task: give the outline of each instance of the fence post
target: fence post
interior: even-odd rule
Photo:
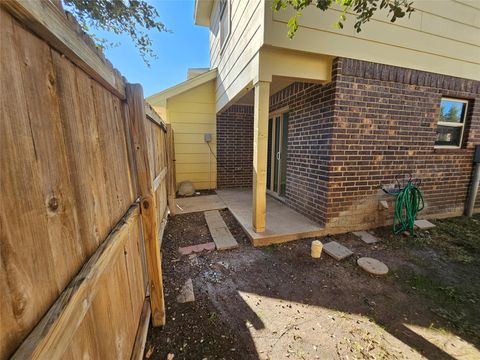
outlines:
[[[167,144],[166,148],[167,156],[167,164],[168,168],[167,173],[168,179],[167,188],[167,192],[168,204],[170,212],[173,216],[176,212],[176,204],[175,200],[176,190],[176,179],[175,158],[174,139],[173,130],[171,124],[167,124]]]
[[[147,264],[148,280],[150,292],[150,300],[152,316],[152,321],[154,326],[160,326],[165,324],[165,313],[161,262],[160,245],[158,237],[158,230],[157,209],[153,184],[148,157],[147,134],[145,125],[146,119],[144,104],[143,90],[141,84],[126,84],[126,99],[129,111],[129,123],[131,139],[133,143],[134,155],[136,161],[138,185],[140,192],[140,205]]]

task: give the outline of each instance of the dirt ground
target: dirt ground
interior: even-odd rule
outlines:
[[[392,235],[390,228],[379,228],[372,232],[384,241],[371,245],[365,244],[351,234],[334,236],[335,240],[353,250],[353,256],[339,263],[324,253],[320,260],[309,257],[311,239],[263,248],[253,248],[240,227],[228,210],[223,210],[222,215],[240,245],[239,249],[223,252],[216,251],[180,257],[177,247],[212,241],[202,213],[178,215],[169,220],[162,247],[165,293],[167,308],[167,323],[164,328],[150,328],[144,357],[153,359],[201,359],[480,359],[480,222],[480,216],[435,221],[437,228],[408,237]],[[387,264],[391,271],[384,277],[370,276],[357,266],[356,261],[361,256],[375,257]],[[188,278],[192,278],[196,302],[180,304],[175,301],[180,289]]]

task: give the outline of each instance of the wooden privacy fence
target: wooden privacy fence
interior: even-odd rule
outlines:
[[[165,320],[163,297],[160,245],[169,211],[175,209],[173,132],[144,101],[141,85],[128,84],[79,31],[75,22],[50,1],[4,0],[0,2],[0,80],[1,84],[0,161],[0,358],[79,359],[115,359],[138,358],[142,354],[150,316],[154,325],[163,325]]]

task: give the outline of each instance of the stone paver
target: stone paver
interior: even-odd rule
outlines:
[[[388,267],[382,262],[378,260],[372,258],[366,257],[362,257],[357,260],[357,264],[364,270],[371,274],[376,275],[386,275],[388,272]]]
[[[206,222],[209,229],[211,235],[215,243],[217,250],[226,250],[236,248],[239,246],[237,242],[231,233],[223,219],[220,214],[217,210],[204,212]]]
[[[180,247],[178,250],[181,255],[187,255],[204,251],[210,251],[215,250],[215,244],[214,242],[210,242],[208,243],[204,243],[196,245],[194,245],[186,247]]]
[[[195,297],[194,295],[192,279],[190,277],[184,284],[180,290],[180,292],[176,299],[178,303],[182,303],[193,302],[195,301]]]
[[[324,251],[338,261],[342,260],[352,255],[353,253],[351,250],[340,244],[335,241],[330,242],[323,245],[323,251]]]
[[[435,227],[435,225],[427,220],[416,220],[415,222],[415,226],[421,230],[425,230],[430,229]]]
[[[360,238],[362,241],[368,244],[376,243],[380,241],[380,239],[379,239],[370,233],[366,231],[356,231],[358,232],[353,232],[353,234]]]

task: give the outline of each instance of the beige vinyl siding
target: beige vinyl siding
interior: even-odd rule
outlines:
[[[223,49],[220,49],[220,37],[218,36],[219,16],[219,2],[217,1],[214,5],[211,16],[210,41],[210,50],[211,68],[217,68],[218,73],[216,95],[217,111],[224,107],[226,103],[236,96],[246,86],[251,83],[255,74],[255,67],[254,65],[255,57],[263,43],[264,0],[230,0],[230,7],[231,21],[230,34]]]
[[[177,186],[180,182],[188,180],[192,181],[197,189],[201,189],[216,188],[216,162],[215,157],[211,154],[207,144],[204,141],[204,133],[208,132],[212,134],[211,148],[216,154],[216,122],[215,99],[215,81],[212,80],[182,93],[171,98],[167,99],[166,110],[167,122],[171,123],[174,130],[175,138],[176,170]],[[210,175],[209,172],[209,160],[210,162]]]
[[[388,21],[385,13],[379,13],[368,23],[364,25],[360,34],[353,29],[354,18],[348,15],[345,28],[341,30],[333,27],[341,12],[337,8],[323,12],[313,7],[307,9],[299,19],[300,27],[293,41],[287,39],[287,21],[293,13],[286,11],[274,13],[266,5],[265,44],[292,49],[329,55],[346,57],[439,73],[478,80],[480,79],[480,10],[478,9],[480,2],[444,0],[437,1],[425,0],[418,0],[413,2],[416,10],[409,19],[399,19],[393,24]],[[477,4],[476,7],[469,4]]]

